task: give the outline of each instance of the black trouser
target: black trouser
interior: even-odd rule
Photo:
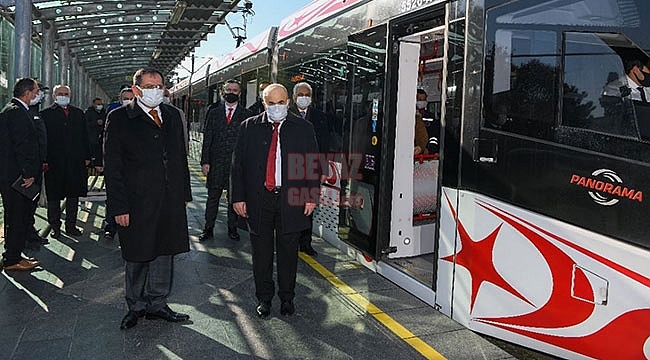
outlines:
[[[47,214],[48,222],[53,229],[60,229],[61,225],[61,211],[60,200],[52,200],[48,199],[47,208]],[[66,204],[65,208],[66,216],[65,225],[66,229],[71,229],[75,227],[77,218],[78,208],[78,197],[68,197],[66,200]]]
[[[125,297],[129,310],[134,311],[146,310],[148,312],[155,312],[160,310],[167,305],[166,300],[171,291],[173,268],[173,255],[161,255],[148,262],[134,262],[126,261],[125,270]]]
[[[212,229],[216,221],[219,206],[221,197],[224,189],[222,188],[208,188],[208,198],[206,203],[205,220],[205,229]],[[229,231],[236,229],[237,221],[237,215],[232,206],[230,199],[229,194],[227,194],[227,222]]]
[[[261,301],[270,302],[274,295],[273,267],[274,249],[277,256],[277,265],[278,295],[282,301],[292,301],[295,295],[294,291],[295,287],[298,258],[298,245],[300,232],[280,233],[281,224],[280,209],[280,194],[274,194],[268,191],[263,191],[263,207],[259,234],[250,234],[252,249],[253,270],[256,289],[256,297]]]
[[[303,230],[300,235],[299,246],[300,244],[300,249],[307,249],[311,247],[312,237],[312,226],[310,225],[310,228],[308,229]],[[310,224],[312,224],[313,224],[313,213],[309,216],[310,218]]]
[[[26,240],[31,236],[31,225],[30,220],[32,205],[32,201],[28,199],[13,189],[9,189],[1,193],[3,203],[5,227],[5,251],[3,254],[3,263],[5,267],[18,263],[21,259],[21,253],[24,248]]]

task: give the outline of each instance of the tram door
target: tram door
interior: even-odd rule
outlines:
[[[390,235],[384,239],[384,260],[414,279],[435,290],[436,245],[438,216],[438,191],[441,148],[441,107],[443,96],[442,85],[444,64],[443,57],[445,41],[444,11],[441,7],[391,24],[391,41],[389,59],[390,86],[389,115],[394,127],[394,152],[391,200]]]
[[[378,217],[381,199],[380,192],[380,176],[384,98],[383,93],[385,71],[384,64],[386,49],[386,26],[382,25],[358,34],[351,35],[348,40],[348,61],[347,66],[349,83],[346,102],[346,113],[343,134],[345,160],[340,158],[341,202],[339,220],[339,237],[344,241],[354,246],[371,258],[376,258]]]

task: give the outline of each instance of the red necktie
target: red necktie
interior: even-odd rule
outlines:
[[[70,110],[69,107],[65,107],[63,108],[65,116],[68,117],[69,117]]]
[[[227,124],[229,125],[231,121],[233,110],[232,106],[231,108],[230,106],[228,109],[227,117],[226,115]]]
[[[281,122],[273,122],[274,129],[273,130],[271,142],[268,154],[267,159],[265,186],[267,190],[272,191],[276,187],[275,183],[276,163],[276,157],[278,137],[278,128]]]

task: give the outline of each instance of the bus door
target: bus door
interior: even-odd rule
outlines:
[[[444,148],[441,135],[441,116],[443,93],[444,50],[445,46],[444,6],[438,6],[391,22],[389,65],[388,74],[389,78],[388,121],[387,131],[394,132],[392,148],[393,155],[392,182],[389,237],[381,237],[382,259],[435,291],[436,244],[439,206],[438,195],[441,152]]]

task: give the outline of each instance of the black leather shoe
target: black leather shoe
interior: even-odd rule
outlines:
[[[236,228],[232,228],[228,230],[228,234],[229,238],[236,241],[240,240],[240,236]]]
[[[47,238],[41,237],[36,231],[34,232],[33,232],[30,238],[31,241],[35,243],[44,244],[49,244],[49,240]]]
[[[73,227],[69,228],[67,226],[65,231],[66,233],[67,234],[71,236],[81,236],[83,232],[76,227]]]
[[[199,237],[199,241],[205,241],[213,239],[213,228],[205,228],[203,232]]]
[[[289,316],[294,314],[295,310],[295,307],[292,301],[282,301],[280,311],[281,315]]]
[[[270,302],[260,301],[257,306],[256,308],[256,312],[259,318],[267,318],[270,314],[271,304]]]
[[[60,229],[54,228],[53,228],[50,235],[51,237],[56,239],[60,238],[61,234],[61,233]]]
[[[165,320],[169,322],[181,322],[189,320],[189,315],[175,312],[168,307],[170,306],[165,306],[165,307],[155,312],[147,312],[144,317],[149,320],[157,319],[161,319]]]
[[[144,310],[140,310],[142,311],[129,311],[123,319],[119,328],[123,330],[131,328],[137,325],[138,318],[140,318],[144,316]]]
[[[303,252],[308,255],[312,256],[316,256],[319,254],[310,246],[306,247],[301,247],[300,251]]]

